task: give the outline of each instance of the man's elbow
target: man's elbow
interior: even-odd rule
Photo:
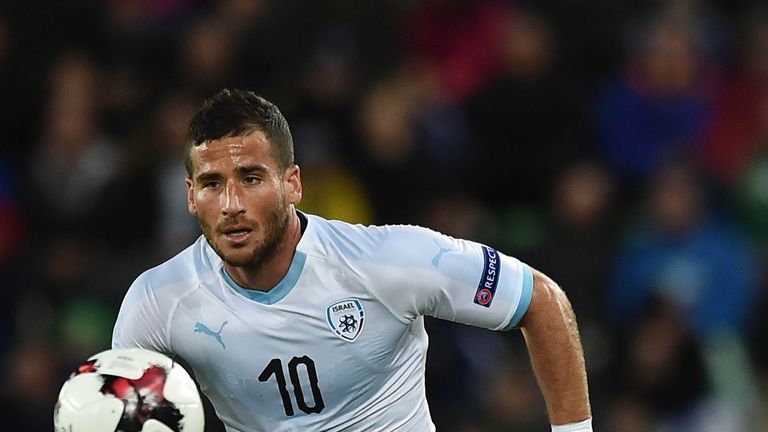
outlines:
[[[532,325],[539,325],[547,323],[553,324],[558,321],[565,321],[569,324],[575,324],[575,319],[571,304],[565,292],[557,283],[540,271],[533,270],[533,291],[530,305],[525,315],[521,321],[520,327],[525,328]]]

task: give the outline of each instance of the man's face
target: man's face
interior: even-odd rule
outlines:
[[[255,131],[247,135],[208,141],[190,150],[193,169],[192,178],[187,178],[188,204],[189,212],[196,216],[207,241],[225,262],[235,267],[258,268],[268,258],[272,256],[283,238],[287,228],[292,207],[301,200],[301,186],[299,168],[293,165],[282,173],[269,142],[263,131]]]

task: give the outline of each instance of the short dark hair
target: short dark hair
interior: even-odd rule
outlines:
[[[193,147],[198,146],[208,141],[231,137],[243,136],[258,130],[263,132],[269,141],[281,172],[294,164],[294,151],[293,142],[288,123],[276,105],[250,91],[224,89],[205,101],[190,122],[185,150],[184,163],[188,175],[192,176],[193,169],[191,158],[191,151]]]

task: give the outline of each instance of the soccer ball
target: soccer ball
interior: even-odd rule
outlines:
[[[204,409],[195,383],[183,367],[166,356],[152,351],[131,348],[107,350],[91,357],[74,371],[62,387],[54,411],[54,427],[56,432],[202,432],[204,428]]]

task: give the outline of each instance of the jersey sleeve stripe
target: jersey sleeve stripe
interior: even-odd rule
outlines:
[[[522,264],[523,276],[520,299],[515,312],[507,325],[501,331],[509,331],[515,328],[527,311],[532,298],[533,288],[533,274],[531,269],[527,264]]]

